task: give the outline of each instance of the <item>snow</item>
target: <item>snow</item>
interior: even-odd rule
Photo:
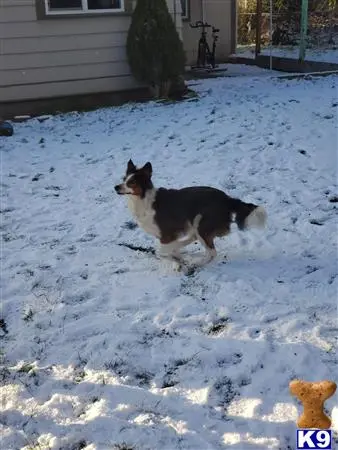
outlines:
[[[1,139],[2,325],[3,356],[1,398],[1,449],[105,450],[112,449],[156,450],[295,449],[295,422],[302,408],[288,390],[289,381],[299,377],[310,381],[336,378],[337,294],[336,221],[337,181],[337,91],[334,76],[302,80],[279,80],[274,72],[244,68],[236,67],[236,75],[190,83],[201,98],[169,104],[151,102],[32,120],[15,125],[15,136]],[[225,190],[231,195],[265,206],[269,216],[267,229],[240,233],[235,227],[230,237],[217,241],[218,258],[193,276],[182,275],[149,253],[134,251],[120,244],[127,243],[143,247],[155,246],[151,237],[132,225],[125,199],[116,195],[112,187],[120,181],[130,156],[138,164],[152,161],[155,185],[178,187],[205,183]],[[338,430],[337,395],[325,402],[337,434]],[[187,249],[186,259],[200,256],[202,249],[196,245]]]
[[[329,63],[338,64],[338,48],[307,48],[306,53],[305,60],[307,61],[324,62]],[[299,58],[299,46],[283,46],[281,47],[272,47],[272,53],[269,47],[263,48],[261,52],[262,55],[270,56],[270,52],[275,57],[295,59]],[[248,58],[255,58],[255,51],[254,47],[250,49],[247,45],[242,47],[238,48],[236,54],[231,56],[238,56]]]

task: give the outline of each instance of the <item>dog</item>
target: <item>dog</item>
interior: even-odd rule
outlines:
[[[129,208],[140,228],[160,241],[159,256],[168,258],[178,263],[180,269],[184,263],[179,251],[191,243],[199,241],[207,252],[198,266],[202,266],[212,261],[217,255],[214,242],[216,237],[224,237],[230,233],[231,224],[235,222],[240,230],[244,230],[252,228],[264,228],[267,220],[267,214],[263,206],[247,203],[239,199],[230,197],[222,191],[212,187],[204,186],[188,187],[177,189],[155,188],[152,181],[152,166],[149,161],[142,168],[137,168],[131,159],[129,160],[123,182],[115,187],[116,194],[127,195]]]

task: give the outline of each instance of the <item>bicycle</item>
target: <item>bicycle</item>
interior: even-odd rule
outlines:
[[[216,62],[215,58],[216,52],[216,44],[219,38],[218,34],[220,30],[205,22],[201,21],[197,21],[195,24],[189,23],[191,28],[202,28],[201,36],[198,42],[198,50],[197,63],[196,68],[206,68],[208,64],[214,69],[216,66]],[[207,28],[212,28],[212,39],[213,37],[212,52],[210,49],[207,39]]]

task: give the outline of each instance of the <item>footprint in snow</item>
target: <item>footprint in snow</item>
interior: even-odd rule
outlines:
[[[221,358],[217,359],[217,365],[222,368],[227,367],[234,365],[237,365],[241,363],[243,358],[243,354],[239,352],[231,354],[229,357]]]
[[[72,255],[76,254],[78,251],[75,246],[76,245],[71,245],[67,247],[64,252],[66,253],[64,254]]]
[[[248,334],[251,339],[256,339],[260,337],[261,335],[261,330],[257,328],[253,327],[255,328],[251,328],[248,330]]]
[[[88,270],[84,270],[80,273],[80,277],[84,280],[87,280],[88,278]]]
[[[35,175],[32,179],[33,182],[38,181],[45,176],[41,173],[39,173]]]
[[[333,284],[336,278],[337,278],[337,274],[334,274],[330,276],[328,282],[329,285]]]
[[[55,225],[53,228],[56,231],[70,231],[73,227],[72,223],[64,221],[65,222],[61,222]]]
[[[95,239],[98,236],[94,233],[86,233],[86,234],[82,236],[82,237],[78,239],[78,242],[89,242]]]
[[[57,192],[61,190],[61,188],[59,186],[55,185],[49,185],[45,187],[45,190],[50,191],[55,191]]]
[[[133,230],[137,228],[138,227],[137,223],[136,223],[132,221],[128,221],[126,222],[122,225],[122,229],[123,228],[130,230]]]
[[[238,388],[234,383],[232,379],[226,376],[218,379],[214,384],[211,390],[210,394],[210,398],[215,400],[216,406],[219,406],[223,408],[225,413],[226,413],[228,407],[233,400],[240,395]]]
[[[4,214],[13,212],[14,210],[15,212],[15,208],[13,207],[5,207],[7,208],[0,209],[0,214]]]
[[[331,197],[330,196],[329,201],[331,203],[337,203],[338,201],[338,195],[335,195]]]

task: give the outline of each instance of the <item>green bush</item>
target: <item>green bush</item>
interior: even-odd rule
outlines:
[[[129,29],[127,41],[127,55],[131,70],[136,79],[148,85],[150,88],[155,98],[168,98],[171,87],[184,73],[185,59],[185,55],[182,42],[178,34],[171,16],[167,7],[166,0],[138,0],[136,7],[133,13],[131,25]]]

